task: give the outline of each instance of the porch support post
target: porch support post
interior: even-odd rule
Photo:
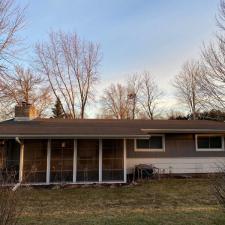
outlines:
[[[124,161],[124,181],[126,184],[127,180],[127,168],[125,167],[127,167],[126,163],[127,165],[126,161],[127,155],[127,149],[126,140],[124,137],[123,142],[123,147]]]
[[[21,183],[23,180],[23,175],[24,161],[24,143],[21,143],[20,146],[20,158],[19,173],[19,182]]]
[[[99,182],[102,182],[102,139],[99,139]]]
[[[50,184],[50,168],[51,164],[50,166],[51,160],[51,141],[52,140],[48,139],[47,148],[47,163],[46,178],[46,183],[49,184]]]
[[[77,179],[77,139],[74,139],[74,147],[73,162],[73,183],[76,183]]]

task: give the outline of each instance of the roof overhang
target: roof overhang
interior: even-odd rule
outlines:
[[[161,133],[159,134],[164,133],[218,133],[225,134],[225,130],[209,129],[141,129],[142,132],[150,134],[157,133]]]
[[[13,139],[17,137],[19,138],[26,139],[52,139],[50,138],[57,139],[66,139],[64,138],[73,139],[79,138],[82,139],[106,139],[111,138],[109,139],[127,138],[149,138],[150,135],[149,134],[139,135],[102,135],[66,135],[68,134],[63,135],[51,134],[53,135],[47,134],[49,135],[42,134],[38,135],[28,134],[15,134],[11,135],[0,135],[0,139]]]
[[[59,134],[4,134],[0,135],[0,139],[13,139],[17,137],[19,138],[28,139],[52,139],[50,138],[57,139],[66,139],[64,138],[73,139],[79,138],[82,139],[100,139],[98,138],[104,139],[111,138],[109,139],[128,138],[147,138],[153,134],[164,134],[168,133],[173,134],[186,134],[224,134],[225,136],[225,130],[205,129],[141,129],[141,132],[143,132],[143,134],[130,135],[124,134],[116,134],[118,135],[110,134]]]

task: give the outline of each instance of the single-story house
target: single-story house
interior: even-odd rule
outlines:
[[[120,120],[98,119],[46,119],[36,118],[34,109],[30,104],[23,103],[15,107],[15,118],[0,123],[0,180],[4,178],[13,178],[13,182],[20,182],[36,184],[73,183],[123,183],[127,182],[127,174],[131,173],[135,165],[140,164],[152,164],[160,169],[161,173],[192,174],[217,172],[219,165],[225,161],[225,151],[224,146],[225,126],[225,122],[205,121],[177,120]]]

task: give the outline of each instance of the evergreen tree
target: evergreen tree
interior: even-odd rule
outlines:
[[[57,98],[55,104],[53,109],[52,107],[53,118],[65,118],[65,116],[62,106],[62,104],[59,98]]]

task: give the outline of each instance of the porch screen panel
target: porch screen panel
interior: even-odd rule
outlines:
[[[23,178],[24,182],[31,183],[45,183],[46,181],[47,158],[47,140],[25,140],[24,143],[24,159]]]
[[[0,140],[0,169],[3,170],[3,168],[7,167],[6,166],[6,158],[5,145],[5,141],[4,140]]]
[[[4,140],[0,140],[0,184],[5,182],[6,175],[7,169],[6,158],[7,160],[6,155],[5,141]]]
[[[8,183],[17,183],[19,180],[19,174],[20,156],[20,145],[17,141],[13,140],[6,140],[1,144],[3,144],[2,149],[4,151],[3,156],[4,157],[3,162],[4,168],[3,166],[4,181]]]
[[[74,140],[70,139],[66,140],[51,140],[51,162],[50,177],[50,181],[53,182],[72,182],[73,180],[73,164],[74,144]]]
[[[0,183],[17,183],[19,179],[19,161],[20,149],[20,145],[14,140],[5,140],[1,139],[0,142]]]
[[[123,140],[114,139],[108,140],[109,139],[105,139],[103,140],[102,161],[103,159],[102,166],[103,169],[102,176],[103,181],[122,181],[124,178],[124,167],[123,148]]]
[[[78,140],[77,143],[77,181],[80,182],[98,182],[99,180],[99,140]]]

